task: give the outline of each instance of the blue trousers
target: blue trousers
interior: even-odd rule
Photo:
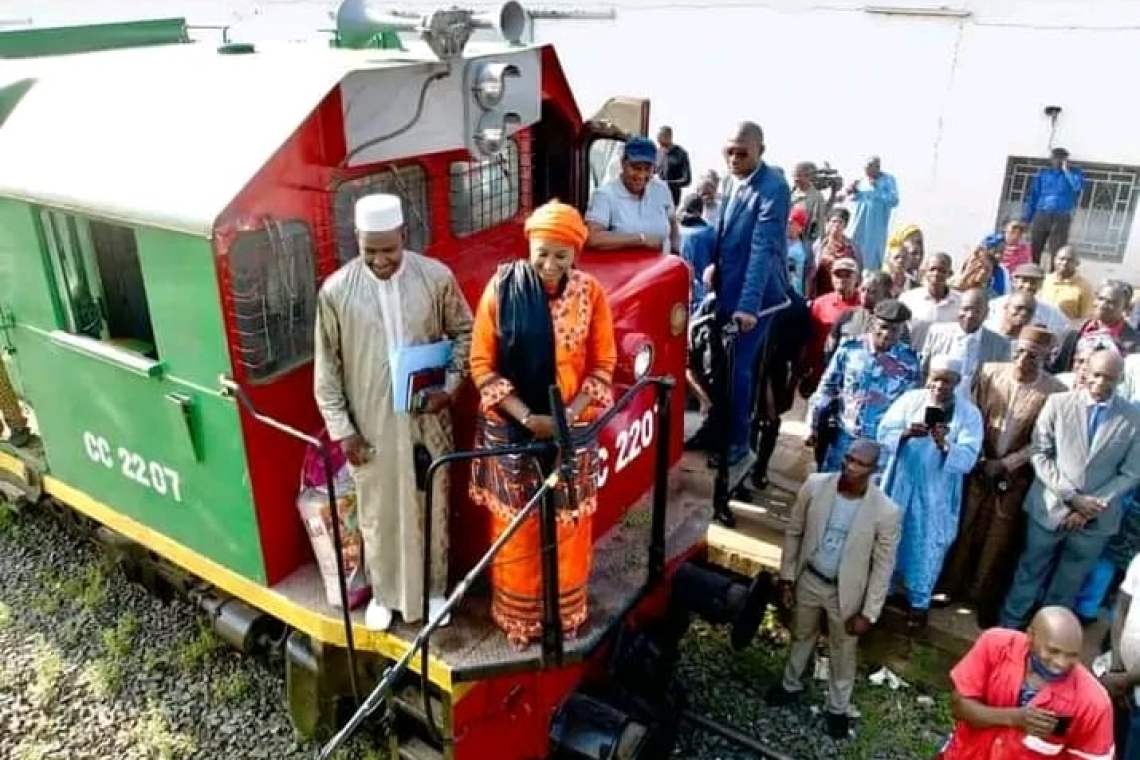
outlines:
[[[738,333],[735,344],[734,363],[727,423],[729,442],[729,462],[735,462],[745,455],[751,446],[750,435],[754,396],[754,372],[756,361],[771,323],[771,317],[760,318],[753,330]]]
[[[1121,760],[1140,760],[1140,708],[1133,706],[1128,712],[1116,707],[1115,732],[1117,757]]]
[[[1098,617],[1101,605],[1116,574],[1116,567],[1114,563],[1102,556],[1085,579],[1084,584],[1077,596],[1073,612],[1084,618],[1094,619]]]

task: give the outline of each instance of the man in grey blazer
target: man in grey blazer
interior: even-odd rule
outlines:
[[[921,375],[924,380],[928,376],[931,357],[945,355],[959,360],[962,364],[961,388],[972,388],[973,379],[982,365],[991,362],[1007,362],[1011,360],[1011,345],[1009,339],[983,326],[988,313],[988,301],[985,292],[979,288],[963,292],[956,323],[936,323],[929,326],[921,350]]]
[[[781,681],[768,691],[768,702],[777,705],[789,703],[803,691],[802,675],[814,651],[820,628],[820,617],[826,614],[829,643],[829,694],[826,707],[828,733],[837,739],[848,736],[851,698],[856,676],[858,637],[867,632],[878,619],[888,593],[900,532],[900,510],[871,480],[880,454],[878,443],[867,439],[856,439],[847,450],[840,473],[819,473],[810,475],[797,496],[784,539],[779,584],[781,603],[791,611],[791,652]]]
[[[1001,615],[1001,627],[1020,628],[1044,590],[1043,605],[1073,607],[1082,584],[1120,524],[1124,499],[1140,482],[1140,410],[1114,393],[1123,375],[1123,360],[1117,352],[1103,350],[1093,353],[1087,362],[1084,388],[1051,396],[1045,403],[1034,427],[1031,458],[1035,478],[1023,506],[1029,517],[1025,547]]]

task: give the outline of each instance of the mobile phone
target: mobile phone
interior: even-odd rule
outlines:
[[[1067,732],[1072,722],[1073,718],[1072,716],[1058,716],[1052,734],[1058,737],[1064,736]]]
[[[924,424],[928,429],[936,425],[941,425],[945,423],[946,418],[945,409],[935,406],[929,406],[925,408],[924,419]]]

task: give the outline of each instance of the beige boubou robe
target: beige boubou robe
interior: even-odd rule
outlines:
[[[387,282],[374,277],[360,256],[325,280],[318,297],[314,368],[316,401],[332,438],[339,441],[358,431],[376,450],[370,462],[353,469],[367,567],[375,600],[412,622],[420,620],[423,600],[422,555],[424,539],[424,497],[416,488],[412,447],[422,442],[433,459],[451,450],[453,443],[452,422],[448,410],[436,415],[415,415],[394,411],[390,354],[395,347],[430,343],[447,338],[454,340],[447,388],[457,387],[467,371],[473,316],[452,272],[440,262],[406,251],[399,271]],[[448,546],[448,483],[445,469],[435,476],[432,524],[432,575],[427,593],[435,597],[446,593]]]

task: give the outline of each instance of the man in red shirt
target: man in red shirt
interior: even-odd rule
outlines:
[[[1060,607],[1045,607],[1035,615],[1027,633],[997,627],[986,630],[950,673],[953,685],[952,712],[957,722],[952,735],[936,760],[1028,760],[1050,758],[1074,760],[1114,760],[1113,708],[1108,694],[1079,659],[1084,644],[1080,622],[1070,610]]]
[[[1122,282],[1110,280],[1100,286],[1095,295],[1093,318],[1086,321],[1078,328],[1065,335],[1049,370],[1056,374],[1072,370],[1074,359],[1080,348],[1091,340],[1100,337],[1112,338],[1122,356],[1140,351],[1140,334],[1126,321],[1131,294],[1127,285]]]

